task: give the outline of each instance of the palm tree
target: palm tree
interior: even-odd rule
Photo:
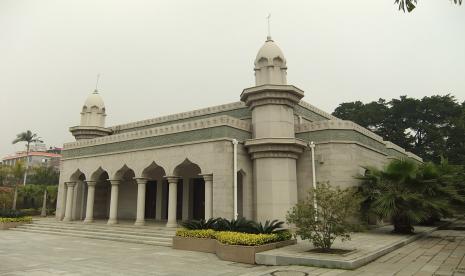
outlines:
[[[452,215],[451,200],[462,200],[457,193],[457,191],[445,180],[449,178],[444,174],[439,173],[437,166],[430,163],[419,165],[410,161],[404,160],[395,160],[390,162],[385,169],[381,170],[374,168],[367,168],[366,175],[358,177],[362,182],[358,189],[363,198],[362,207],[362,212],[367,216],[374,214],[380,218],[389,218],[394,226],[394,232],[399,233],[412,233],[414,229],[413,225],[417,223],[430,220],[432,218],[435,220]]]
[[[23,185],[26,185],[28,168],[29,166],[28,161],[30,146],[31,143],[41,143],[43,142],[39,136],[35,133],[34,134],[29,130],[26,131],[18,134],[17,135],[16,139],[14,139],[12,143],[15,144],[19,142],[25,142],[26,144],[26,166],[24,174],[23,183]]]
[[[403,10],[405,12],[406,8],[409,13],[415,9],[418,2],[418,0],[395,0],[395,4],[398,4],[399,8],[399,10]],[[463,0],[450,0],[455,4],[461,5]]]
[[[24,175],[25,169],[25,168],[22,161],[17,161],[10,169],[11,176],[13,177],[13,180],[15,184],[14,196],[13,200],[12,209],[15,210],[16,208],[18,193],[18,184],[21,180],[22,176]]]

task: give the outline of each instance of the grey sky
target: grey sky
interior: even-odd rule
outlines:
[[[363,0],[339,1],[317,0],[295,1],[225,1],[213,0],[167,1],[111,0],[42,1],[0,0],[0,157],[24,147],[10,145],[16,134],[27,129],[39,133],[48,145],[58,146],[73,139],[67,128],[78,124],[80,109],[87,95],[93,91],[97,73],[102,74],[99,87],[107,109],[107,126],[231,102],[238,101],[242,89],[253,85],[253,61],[266,36],[266,14],[272,13],[271,28],[272,36],[282,49],[288,61],[288,82],[304,90],[306,94],[304,100],[330,113],[341,102],[357,100],[370,101],[382,97],[388,99],[404,94],[414,97],[452,93],[461,101],[465,100],[465,6],[459,7],[453,5],[447,0],[421,0],[416,10],[410,14],[399,13],[391,0]]]

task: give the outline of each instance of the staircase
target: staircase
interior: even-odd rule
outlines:
[[[152,225],[146,226],[136,226],[127,224],[107,225],[103,223],[95,223],[85,224],[81,222],[62,222],[51,219],[41,219],[37,220],[33,220],[33,223],[21,225],[15,228],[10,228],[10,230],[17,231],[67,236],[116,241],[161,246],[172,247],[172,239],[175,234],[175,229]]]

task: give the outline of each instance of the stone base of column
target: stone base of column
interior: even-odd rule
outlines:
[[[169,228],[177,228],[178,226],[177,222],[167,222],[166,227]]]
[[[115,219],[109,219],[107,223],[109,225],[116,224],[119,222]]]
[[[62,221],[66,222],[70,222],[71,220],[72,219],[68,217],[64,217]]]
[[[82,222],[87,223],[91,223],[95,221],[92,219],[87,219],[87,218]]]
[[[145,224],[145,220],[136,220],[134,224],[136,226],[144,226]]]

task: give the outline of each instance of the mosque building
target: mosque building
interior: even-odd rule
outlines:
[[[186,112],[113,126],[105,126],[106,110],[103,99],[97,90],[89,96],[82,107],[80,124],[69,129],[77,141],[64,144],[56,214],[57,219],[65,221],[80,220],[90,223],[97,219],[106,220],[108,224],[116,224],[120,220],[132,220],[137,225],[142,225],[147,221],[162,221],[168,227],[176,227],[179,220],[206,219],[213,217],[243,217],[260,221],[276,219],[285,220],[286,212],[300,200],[306,198],[311,187],[320,181],[344,188],[357,185],[356,175],[363,173],[365,165],[381,167],[391,159],[409,159],[421,162],[421,158],[409,152],[352,122],[339,119],[302,100],[305,94],[303,90],[287,83],[287,68],[285,55],[269,35],[259,51],[254,62],[255,85],[241,91],[240,101]]]

